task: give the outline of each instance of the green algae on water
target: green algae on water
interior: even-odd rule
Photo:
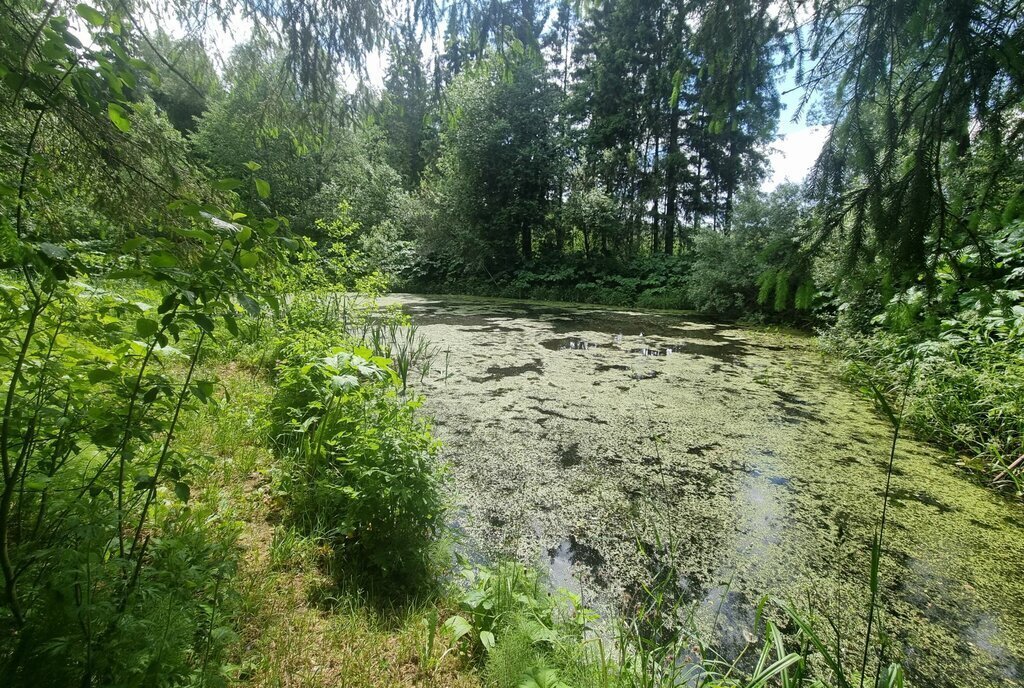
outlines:
[[[582,592],[585,602],[607,613],[627,609],[639,585],[665,574],[724,653],[736,652],[754,636],[754,608],[763,595],[814,605],[817,614],[829,616],[849,639],[863,634],[870,545],[880,506],[891,431],[864,399],[843,387],[807,336],[761,331],[694,319],[684,314],[621,311],[502,300],[404,297],[398,298],[429,338],[451,351],[446,380],[428,380],[423,388],[454,475],[459,524],[475,549],[491,556],[511,556],[549,568],[553,582]],[[908,439],[899,442],[882,576],[885,626],[914,686],[1024,686],[1024,587],[1018,582],[1024,554],[1024,523],[1018,506],[969,481],[936,452]]]

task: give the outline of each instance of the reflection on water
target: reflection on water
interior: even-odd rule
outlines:
[[[604,562],[604,558],[597,549],[579,542],[571,535],[548,550],[549,564],[548,574],[550,582],[553,588],[563,588],[572,590],[578,586],[573,574],[587,576],[590,582],[601,587],[607,586],[601,571]]]

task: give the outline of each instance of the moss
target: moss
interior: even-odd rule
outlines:
[[[505,301],[401,298],[428,337],[450,351],[447,380],[429,379],[422,385],[453,468],[462,527],[475,548],[549,566],[549,551],[568,541],[584,543],[601,557],[599,570],[580,562],[570,566],[586,602],[606,612],[625,607],[632,587],[654,575],[650,554],[638,551],[637,542],[660,542],[696,609],[697,624],[727,650],[748,638],[753,606],[764,595],[812,603],[851,638],[860,633],[868,578],[870,544],[879,512],[891,431],[863,399],[842,386],[809,337],[692,320],[681,314],[621,311]],[[1018,507],[964,478],[926,446],[901,439],[882,572],[887,627],[918,686],[1011,685],[1024,671],[1024,594],[1018,580],[1024,548]],[[498,377],[488,372],[525,368],[532,374]],[[554,340],[597,346],[552,346]],[[563,461],[567,447],[573,447],[572,461]]]

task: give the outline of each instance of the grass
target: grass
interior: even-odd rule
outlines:
[[[267,409],[274,390],[264,374],[229,363],[212,366],[221,383],[218,406],[202,408],[181,431],[182,450],[210,456],[208,473],[193,479],[202,489],[196,489],[192,499],[216,505],[219,518],[237,519],[241,527],[237,544],[239,560],[229,612],[236,637],[230,647],[224,678],[230,684],[257,687],[349,687],[442,686],[456,688],[480,686],[482,680],[464,653],[442,634],[435,634],[429,670],[424,659],[432,619],[449,617],[451,603],[444,594],[394,607],[383,606],[354,591],[339,589],[323,564],[330,554],[324,545],[282,524],[284,504],[274,485],[280,469],[267,441]]]

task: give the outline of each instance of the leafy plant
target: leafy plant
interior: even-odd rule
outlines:
[[[380,589],[410,589],[425,581],[430,568],[435,536],[443,524],[444,506],[438,489],[441,474],[437,459],[438,446],[425,422],[414,414],[420,401],[400,397],[400,381],[387,360],[362,347],[324,350],[301,340],[286,348],[278,374],[278,390],[272,407],[277,423],[277,442],[283,456],[291,463],[284,484],[296,520],[306,529],[332,541],[343,573]]]

